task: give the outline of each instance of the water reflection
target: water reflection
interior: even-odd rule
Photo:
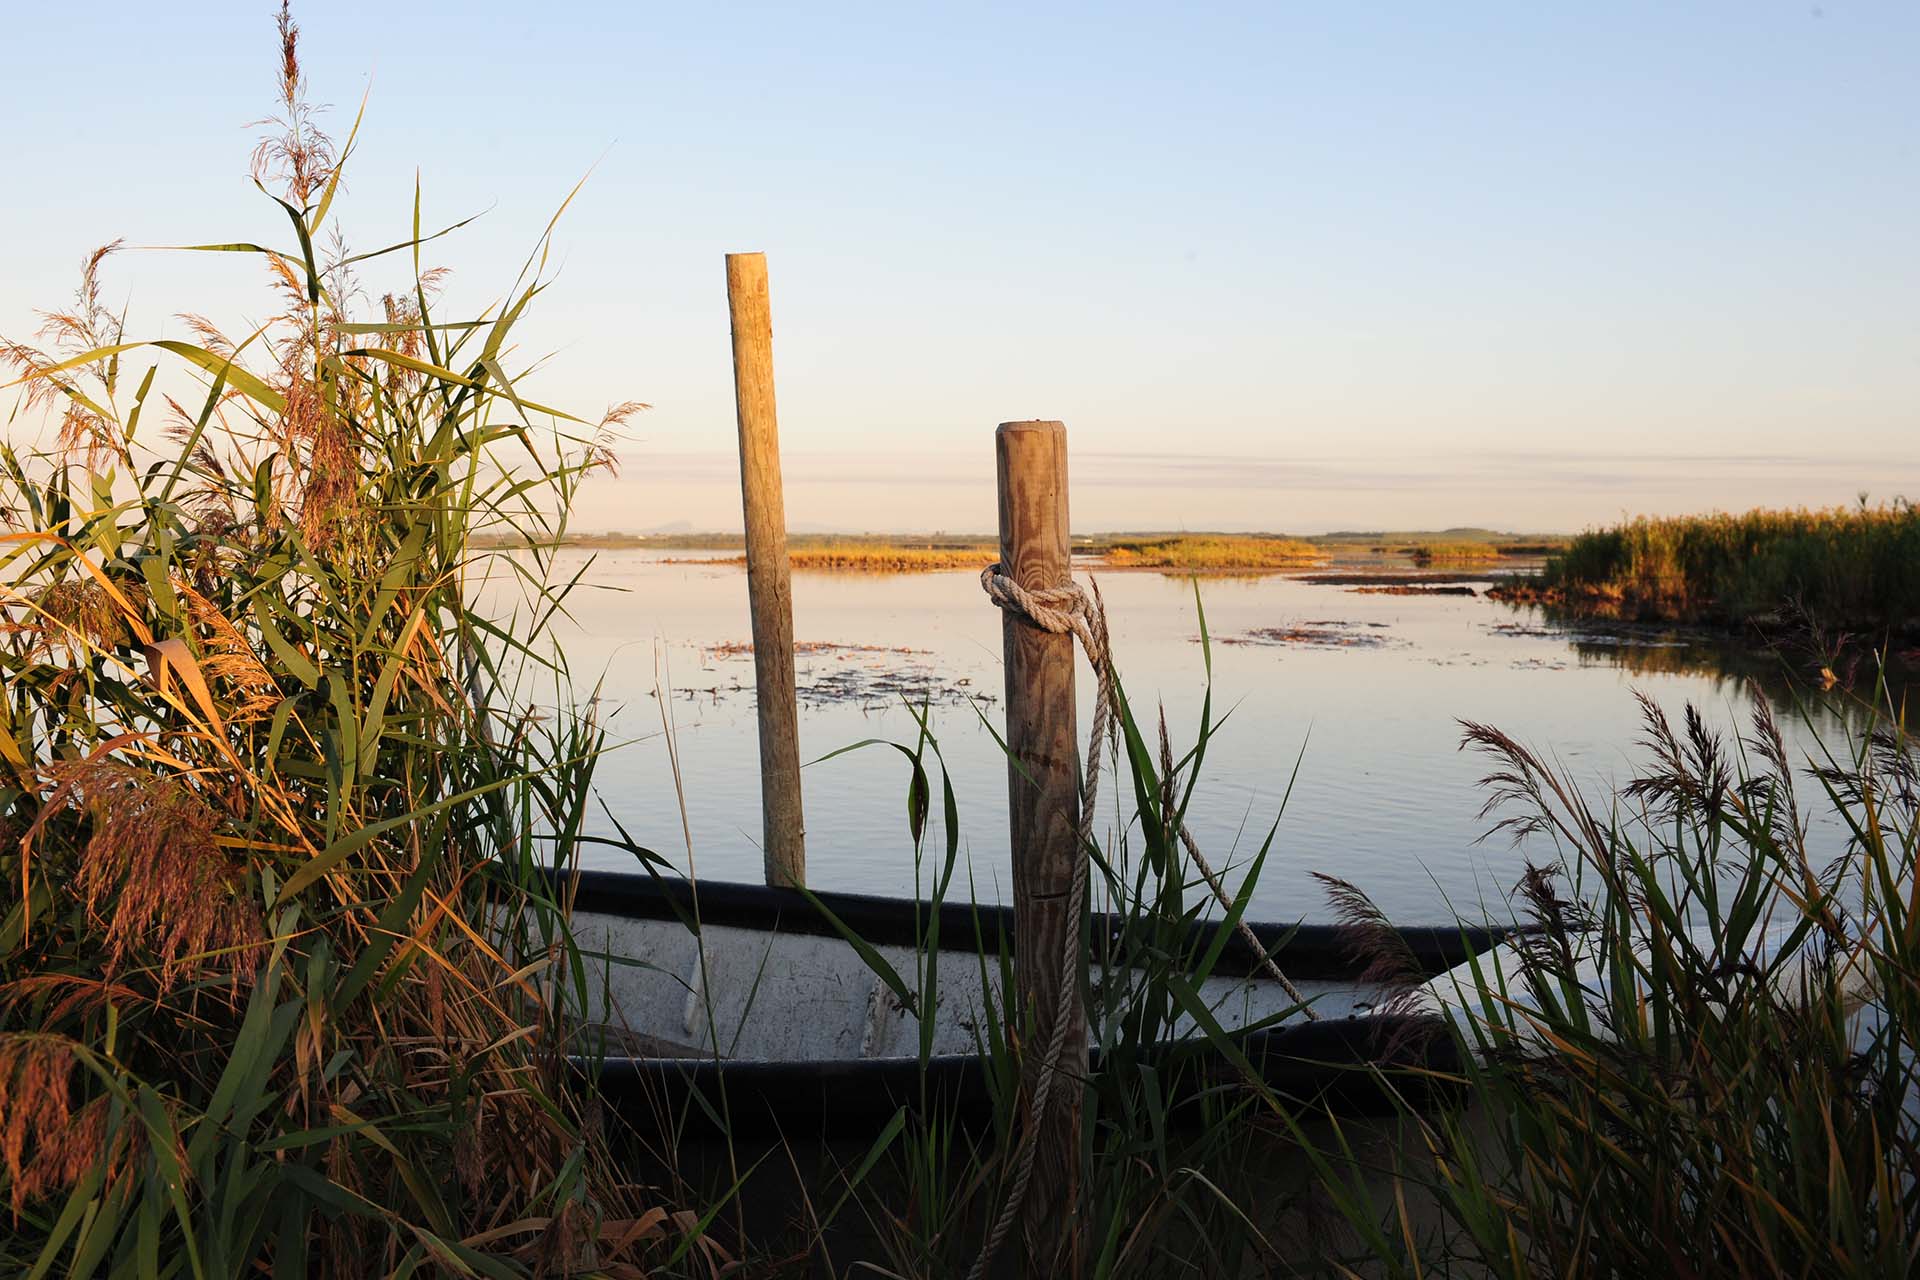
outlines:
[[[1636,689],[1676,716],[1692,702],[1724,733],[1743,733],[1754,693],[1809,715],[1780,714],[1798,758],[1817,752],[1816,733],[1848,731],[1861,691],[1821,690],[1803,658],[1742,647],[1684,629],[1593,626],[1488,601],[1474,580],[1450,574],[1445,585],[1474,586],[1474,595],[1360,593],[1366,582],[1210,577],[1200,583],[1218,724],[1190,812],[1190,825],[1215,863],[1249,860],[1271,828],[1275,843],[1253,903],[1259,917],[1326,918],[1327,904],[1312,871],[1331,871],[1363,884],[1396,920],[1444,920],[1453,909],[1501,916],[1529,851],[1482,839],[1482,762],[1460,751],[1461,719],[1493,724],[1550,754],[1596,790],[1631,778],[1641,737]],[[927,702],[958,803],[964,881],[988,901],[1007,891],[1006,763],[988,727],[1001,723],[1001,622],[970,571],[891,576],[796,573],[793,585],[803,760],[810,880],[819,887],[911,894],[915,872],[904,807],[905,767],[893,751],[836,752],[868,738],[911,742],[918,726],[906,703]],[[581,689],[599,684],[615,749],[598,769],[608,836],[615,819],[638,840],[714,878],[756,880],[760,874],[757,758],[745,575],[738,568],[632,551],[562,553],[555,573],[585,572],[565,646]],[[1163,704],[1177,749],[1192,742],[1207,681],[1193,581],[1153,572],[1100,572],[1120,674],[1137,713],[1152,717]],[[633,870],[619,853],[599,851],[600,866]],[[1091,681],[1079,679],[1082,724],[1090,714]]]
[[[1884,709],[1887,701],[1900,708],[1920,673],[1913,660],[1920,652],[1885,647],[1876,650],[1868,640],[1850,634],[1831,637],[1791,630],[1741,637],[1720,630],[1669,623],[1636,623],[1583,617],[1544,606],[1505,604],[1513,618],[1490,624],[1495,635],[1557,639],[1567,644],[1580,665],[1612,668],[1634,676],[1690,676],[1709,681],[1723,698],[1749,688],[1760,690],[1782,714],[1802,711],[1854,725]]]

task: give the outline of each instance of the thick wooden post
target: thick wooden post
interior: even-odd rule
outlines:
[[[805,884],[805,852],[798,744],[790,570],[788,559],[772,363],[770,310],[766,264],[762,253],[727,254],[726,270],[731,323],[748,578],[755,662],[763,812],[763,848],[766,883],[777,887]]]
[[[1030,1105],[1050,1041],[1062,978],[1075,986],[1062,1060],[1052,1086],[1043,1130],[1036,1135],[1036,1163],[1025,1201],[1022,1226],[1033,1275],[1078,1274],[1075,1213],[1079,1171],[1081,1088],[1088,1062],[1084,1004],[1078,994],[1079,974],[1063,974],[1062,951],[1081,926],[1070,900],[1074,863],[1085,854],[1078,844],[1080,769],[1077,743],[1073,637],[1046,632],[1012,612],[1003,612],[1003,628],[1017,996],[1021,1024],[1033,1028],[1024,1046],[1022,1093]],[[996,433],[1001,565],[1014,582],[1028,589],[1061,586],[1071,578],[1066,432],[1058,421],[1003,422]]]

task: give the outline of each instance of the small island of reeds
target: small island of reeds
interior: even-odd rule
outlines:
[[[1114,540],[1106,545],[1103,558],[1110,567],[1226,571],[1302,567],[1325,560],[1327,551],[1301,539],[1274,536],[1184,535],[1166,538]]]

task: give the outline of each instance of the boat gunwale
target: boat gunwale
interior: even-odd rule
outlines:
[[[927,935],[931,904],[921,900],[827,890],[801,891],[740,882],[680,880],[657,875],[582,869],[551,875],[561,898],[574,912],[630,919],[698,921],[702,925],[837,938],[842,931],[818,909],[823,905],[845,927],[870,945],[918,947]],[[1355,979],[1366,968],[1366,959],[1355,956],[1353,931],[1338,924],[1245,922],[1291,979],[1317,981]],[[1412,958],[1428,978],[1444,973],[1517,932],[1508,926],[1393,926]],[[1015,933],[1011,906],[947,902],[940,905],[939,950],[1013,954]],[[1219,955],[1213,972],[1226,977],[1257,977],[1265,968],[1244,943],[1230,939]],[[1189,921],[1189,943],[1197,949],[1211,943],[1224,926],[1217,918]],[[1120,922],[1109,913],[1093,912],[1094,940],[1119,937]]]

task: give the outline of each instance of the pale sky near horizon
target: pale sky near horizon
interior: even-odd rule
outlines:
[[[530,390],[590,412],[627,397],[653,403],[621,449],[624,474],[587,490],[577,520],[584,528],[739,527],[722,254],[754,248],[769,253],[789,516],[796,528],[981,530],[993,526],[991,427],[1002,418],[1061,417],[1071,430],[1076,528],[1572,528],[1638,513],[1920,495],[1920,5],[1824,3],[831,7],[310,1],[296,9],[312,91],[339,136],[372,89],[342,208],[356,246],[405,238],[417,166],[430,224],[486,215],[434,249],[455,274],[442,314],[476,311],[504,291],[558,201],[592,170],[556,235],[555,282],[524,327],[524,349],[554,353]],[[247,182],[248,123],[270,109],[274,52],[271,5],[187,3],[10,8],[0,70],[7,198],[0,199],[0,334],[21,337],[68,294],[85,251],[121,235],[136,244],[283,238],[284,217]],[[257,267],[239,259],[129,252],[112,259],[107,290],[137,336],[185,336],[173,312],[202,311],[238,330],[268,308]]]

